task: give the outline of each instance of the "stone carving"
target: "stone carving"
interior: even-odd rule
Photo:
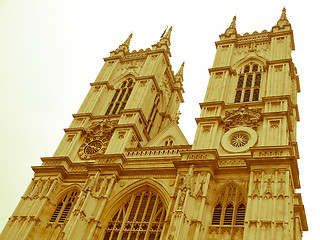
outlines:
[[[107,118],[105,118],[105,119],[101,121],[93,122],[86,131],[86,135],[89,137],[90,136],[108,136],[112,134],[114,130],[114,127],[117,123],[117,121],[112,121]]]
[[[25,193],[25,194],[21,197],[25,199],[28,198],[33,199],[46,197],[50,199],[55,191],[57,187],[58,183],[57,184],[58,180],[57,178],[53,179],[50,178],[44,179],[40,177],[39,179],[33,179]]]
[[[86,136],[84,143],[81,145],[78,154],[81,159],[86,160],[91,158],[91,156],[100,155],[104,153],[108,145],[114,131],[114,127],[117,123],[117,121],[112,121],[107,118],[106,118],[101,121],[93,122],[85,132]]]
[[[267,198],[272,198],[273,196],[272,185],[274,182],[275,181],[271,180],[271,178],[268,178],[268,180],[264,181],[265,185],[264,197]]]
[[[225,132],[226,132],[231,128],[233,128],[239,126],[244,126],[251,127],[255,130],[257,130],[257,124],[261,117],[261,109],[250,109],[247,107],[240,107],[239,109],[231,111],[227,111],[225,112],[225,116],[223,120],[225,124]]]

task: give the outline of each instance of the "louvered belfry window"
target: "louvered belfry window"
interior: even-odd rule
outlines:
[[[262,68],[261,66],[254,63],[251,63],[243,67],[238,76],[238,79],[234,102],[236,103],[241,102],[258,101],[259,100],[259,96],[261,80]]]
[[[224,190],[218,200],[215,206],[213,213],[212,221],[212,225],[221,226],[219,227],[228,226],[243,226],[245,218],[245,212],[246,206],[245,197],[237,186],[229,185]]]
[[[122,206],[118,210],[113,216],[107,225],[105,233],[104,240],[155,240],[160,239],[166,213],[166,210],[159,196],[150,191],[144,191],[140,193],[132,195],[130,199]]]
[[[123,110],[124,109],[129,98],[133,89],[134,83],[133,79],[129,78],[125,80],[124,80],[118,90],[117,88],[110,103],[106,112],[106,115],[112,115],[119,114],[121,110]]]
[[[59,202],[56,207],[54,212],[51,217],[50,222],[63,223],[64,223],[72,209],[72,208],[74,205],[78,196],[78,191],[71,191],[66,194],[63,197]]]

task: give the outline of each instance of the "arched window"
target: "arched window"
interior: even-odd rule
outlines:
[[[261,81],[262,67],[259,65],[255,63],[251,63],[243,67],[238,76],[238,81],[235,96],[235,103],[241,102],[258,101],[259,99],[259,94]]]
[[[173,146],[173,139],[170,137],[168,137],[164,142],[164,146]]]
[[[108,223],[104,238],[103,240],[155,240],[160,239],[166,213],[165,208],[159,196],[150,191],[144,191],[140,193],[132,195],[130,199],[122,206],[119,209]]]
[[[230,226],[232,227],[236,225],[239,226],[244,226],[245,212],[246,205],[244,196],[238,187],[234,185],[228,185],[224,190],[218,199],[217,203],[214,208],[212,220],[212,225],[218,225],[219,227]]]
[[[133,89],[134,83],[133,79],[129,78],[122,82],[122,83],[121,87],[117,89],[110,103],[106,112],[106,115],[112,115],[119,114],[121,110],[123,110],[124,109]]]
[[[75,202],[78,196],[78,191],[70,191],[62,197],[57,205],[55,210],[49,222],[64,223],[70,212],[71,212]]]

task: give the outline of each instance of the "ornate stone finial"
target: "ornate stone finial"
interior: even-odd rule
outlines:
[[[178,123],[178,121],[180,118],[181,113],[182,112],[178,111],[175,116],[175,119]]]
[[[181,76],[183,76],[183,73],[185,62],[183,62],[179,70],[176,75]]]

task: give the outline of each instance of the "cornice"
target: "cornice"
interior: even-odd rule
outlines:
[[[157,167],[153,167],[143,168],[145,167],[137,168],[127,168],[123,169],[121,173],[121,177],[128,176],[134,176],[138,178],[139,176],[154,175],[171,175],[176,176],[177,172],[177,170],[173,167],[164,167],[162,166],[161,168]]]
[[[137,82],[138,81],[149,80],[151,79],[153,82],[157,90],[157,92],[160,92],[161,90],[157,81],[156,82],[156,77],[153,75],[148,75],[144,76],[140,76],[135,78]]]
[[[117,115],[119,114],[115,115],[109,116],[111,115],[92,115],[92,113],[76,113],[78,114],[73,114],[71,115],[75,118],[73,119],[81,118],[85,117],[85,118],[89,117],[90,120],[102,120],[107,118],[111,120],[111,119],[115,118],[113,116],[119,116]]]
[[[76,128],[66,128],[64,129],[65,133],[68,133],[81,132],[81,134],[85,134],[86,131],[85,130],[83,127],[78,127]]]
[[[216,169],[218,168],[217,163],[216,161],[208,160],[190,160],[188,161],[173,161],[173,163],[178,172],[181,171],[185,171],[191,167],[192,165],[194,168],[194,170],[195,172],[200,171],[209,171],[213,177]]]
[[[199,103],[201,110],[204,106],[205,107],[221,106],[223,108],[226,106],[224,101],[216,101],[212,102],[205,102]]]
[[[115,88],[107,81],[98,81],[100,82],[94,82],[89,84],[92,86],[103,86],[103,85],[107,86],[107,88],[112,90]]]
[[[229,44],[233,44],[237,42],[237,40],[235,37],[234,39],[220,40],[215,42],[216,47],[218,47],[220,45]]]
[[[226,66],[224,67],[216,67],[210,68],[208,69],[209,73],[210,74],[214,72],[229,71],[229,74],[235,75],[236,73],[237,72],[233,69],[232,68],[231,66]]]
[[[142,120],[144,125],[148,124],[147,123],[146,117],[145,116],[141,108],[135,108],[133,109],[125,109],[121,110],[121,113],[125,113],[123,114],[130,113],[138,113]]]
[[[162,146],[148,147],[132,148],[126,148],[126,151],[148,151],[157,150],[174,149],[179,149],[184,148],[191,149],[192,145],[175,145],[173,146]]]
[[[222,121],[222,120],[221,116],[215,116],[213,117],[207,117],[195,118],[197,124],[201,123],[205,123],[216,122],[221,123]]]
[[[133,130],[138,138],[139,141],[142,141],[143,139],[136,125],[134,124],[118,124],[113,128],[117,129],[128,128],[134,129]]]

